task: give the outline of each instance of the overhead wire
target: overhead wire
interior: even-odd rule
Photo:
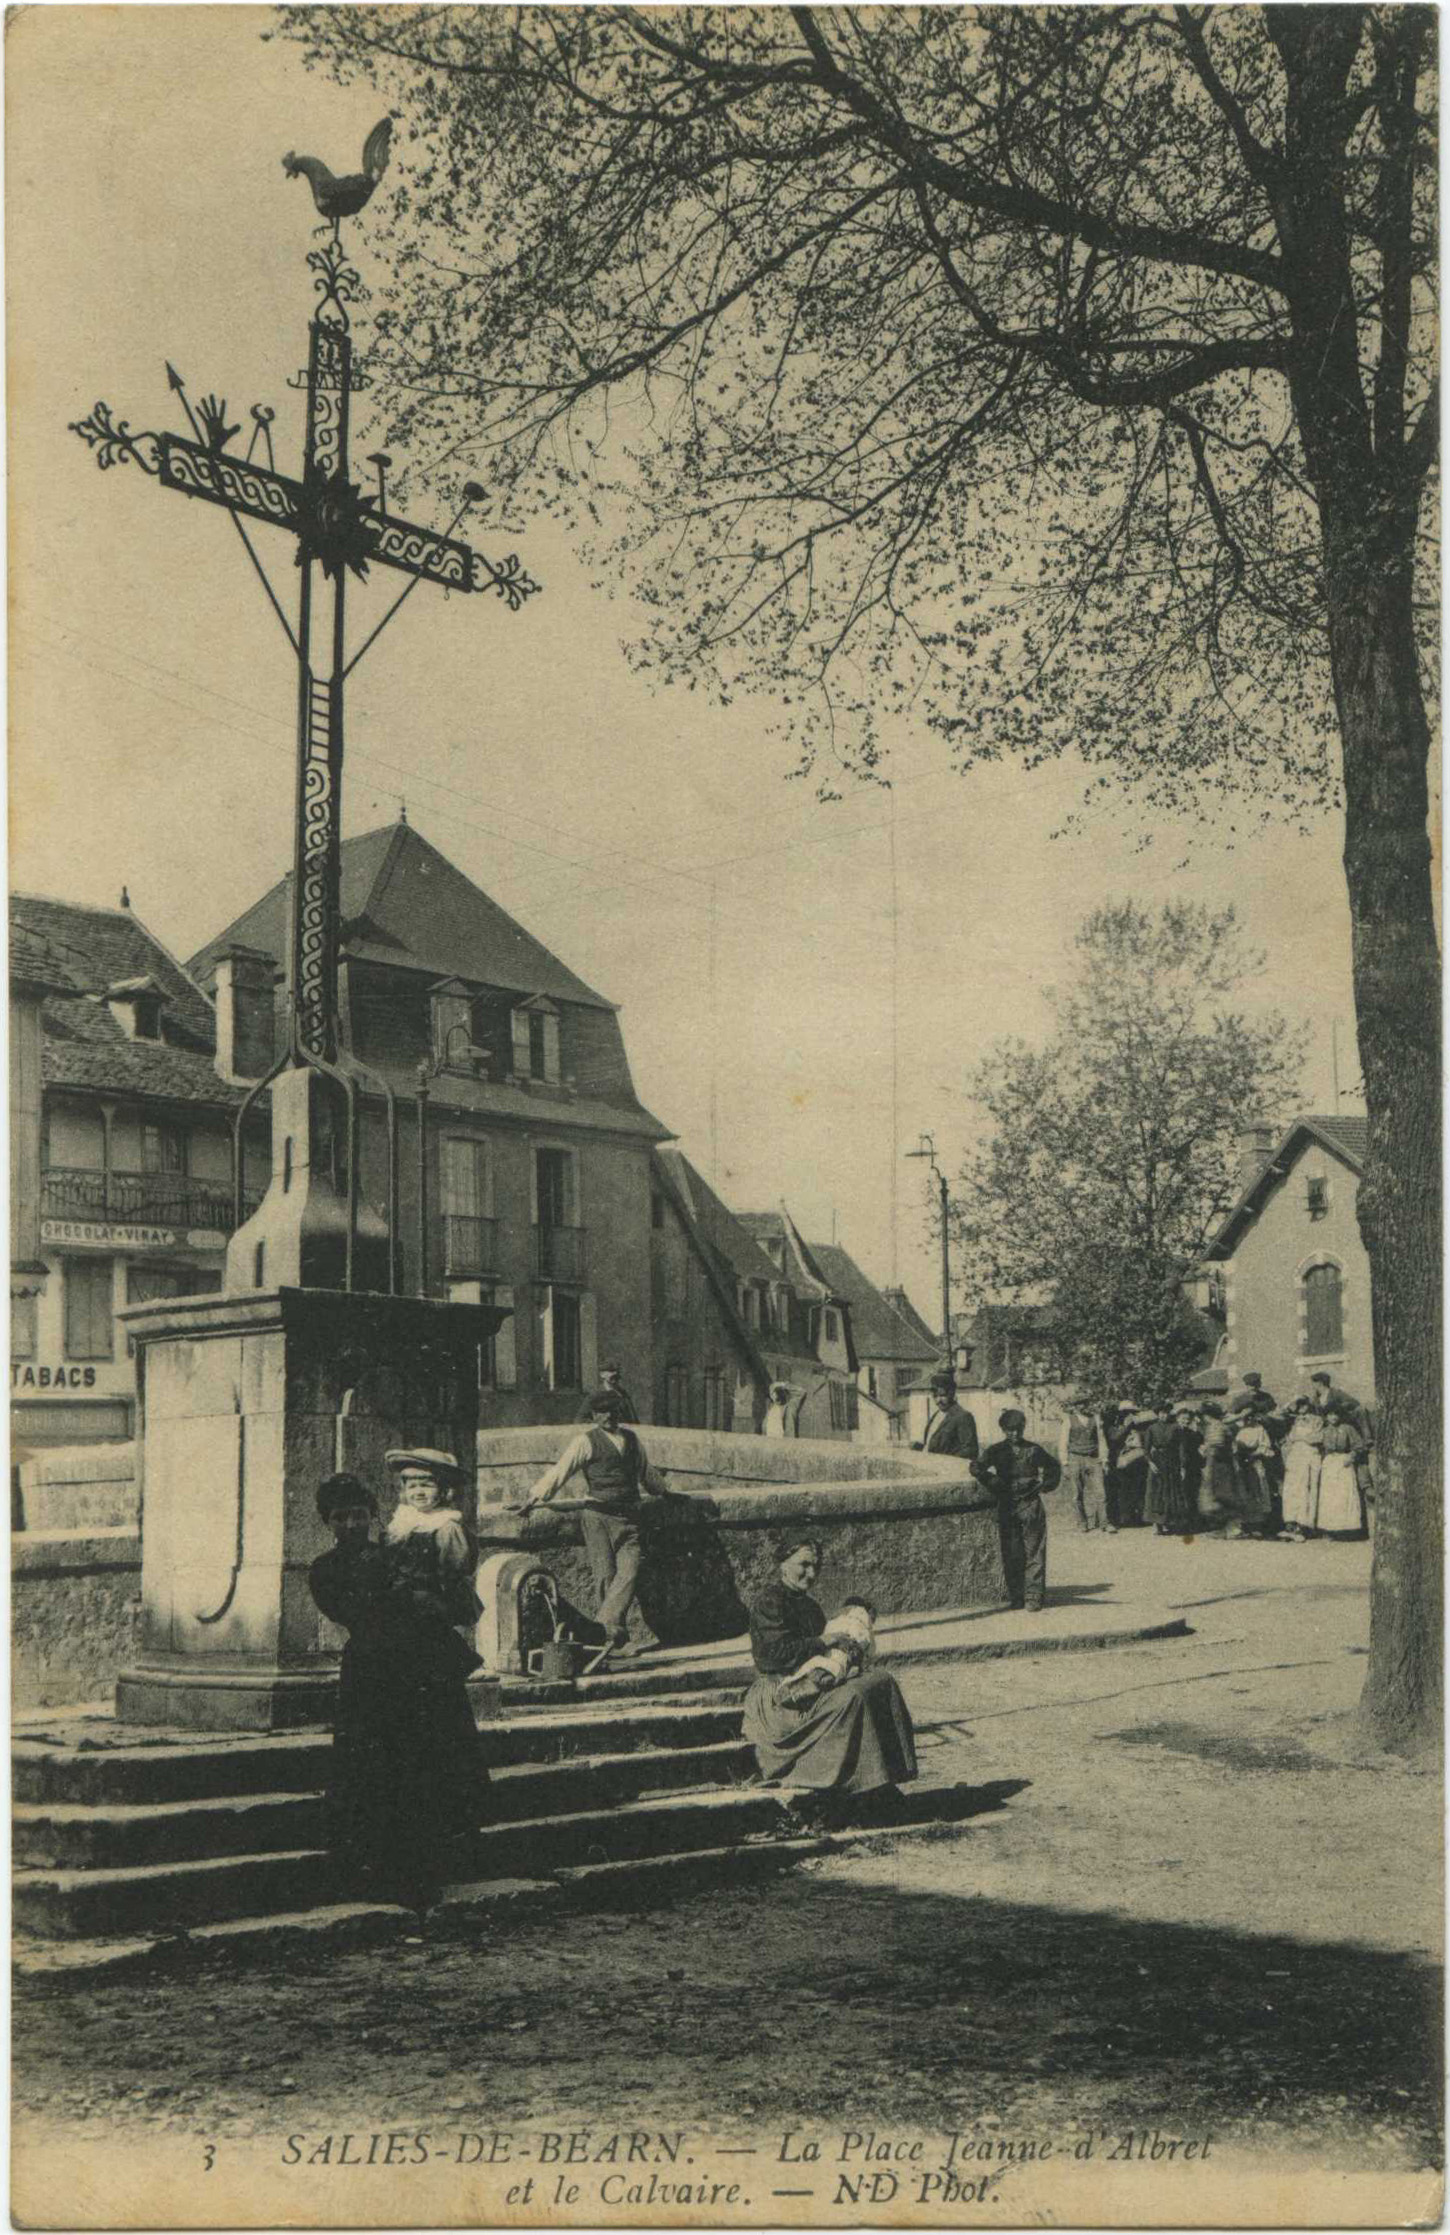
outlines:
[[[636,896],[640,889],[640,877],[663,872],[703,891],[707,897],[699,902],[686,899],[680,892],[654,887],[654,897],[708,920],[710,910],[708,877],[695,877],[670,865],[629,856],[613,857],[629,862],[636,874],[629,878],[598,878],[597,863],[536,844],[491,824],[450,812],[436,812],[436,820],[443,827],[477,832],[504,846],[551,862],[587,878],[589,882],[571,887],[573,897],[604,897],[617,892]],[[80,647],[86,639],[67,631],[70,641],[57,644],[44,636],[32,621],[21,618],[15,625],[41,647],[146,692],[189,715],[266,747],[274,756],[290,758],[290,749],[276,737],[266,737],[234,720],[196,708],[153,683],[88,655]],[[703,866],[709,872],[721,867],[740,869],[799,847],[850,843],[888,827],[881,819],[833,832],[812,833]],[[392,773],[406,773],[413,784],[421,783],[461,798],[472,797],[458,788],[385,761],[366,747],[349,744],[349,761],[378,762]],[[269,717],[201,684],[193,686],[268,723],[281,735],[290,732],[291,723]],[[818,922],[818,911],[795,907],[773,895],[772,906],[776,921],[784,914],[802,921]],[[193,687],[190,677],[137,654],[123,653],[188,688]],[[902,787],[951,772],[946,768],[906,780]],[[856,909],[856,918],[886,918],[887,912]]]

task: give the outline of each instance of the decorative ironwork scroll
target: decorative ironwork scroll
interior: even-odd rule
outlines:
[[[160,452],[159,473],[162,486],[224,506],[238,513],[278,526],[296,530],[302,494],[301,484],[262,465],[212,452],[204,444],[168,433],[157,438]]]
[[[104,471],[117,464],[135,462],[147,474],[156,475],[160,467],[159,451],[166,438],[148,430],[133,434],[127,421],[113,419],[111,406],[98,399],[88,418],[68,425],[96,452],[97,465]]]
[[[254,404],[246,456],[229,451],[241,428],[228,420],[226,399],[212,392],[192,404],[181,376],[168,365],[169,384],[185,410],[191,434],[134,430],[102,401],[71,427],[91,448],[101,469],[132,462],[169,489],[227,510],[288,638],[297,660],[298,726],[289,981],[291,1024],[288,1064],[322,1070],[347,1090],[349,1221],[345,1286],[352,1283],[358,1200],[355,1148],[357,1060],[343,1049],[338,1010],[340,834],[345,679],[420,581],[465,593],[492,591],[515,613],[539,588],[514,553],[494,562],[454,538],[453,529],[485,491],[470,482],[449,531],[439,533],[386,510],[386,453],[373,453],[379,488],[367,495],[349,479],[350,396],[367,384],[353,347],[349,309],[368,293],[336,239],[306,257],[317,299],[310,321],[307,371],[291,383],[307,391],[306,431],[301,479],[275,470],[271,410]],[[344,648],[347,577],[365,578],[373,562],[412,578],[349,660]],[[295,632],[247,533],[251,521],[286,530],[295,540],[299,590]],[[331,584],[330,657],[324,674],[316,672],[312,646],[316,570]],[[396,1167],[395,1120],[390,1116],[390,1171]]]
[[[509,554],[502,562],[492,563],[479,553],[473,551],[470,587],[479,590],[490,588],[507,603],[510,611],[517,613],[528,598],[539,593],[541,585],[523,570],[517,554]]]
[[[337,778],[340,738],[334,716],[339,696],[330,683],[308,675],[302,696],[303,712],[299,742],[299,821],[292,957],[294,1042],[299,1053],[323,1063],[332,1063],[337,1051],[337,974],[338,918],[334,876],[340,802]]]

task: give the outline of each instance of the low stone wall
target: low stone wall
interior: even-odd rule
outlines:
[[[17,1708],[48,1707],[111,1698],[118,1668],[133,1655],[135,1617],[140,1595],[140,1541],[137,1529],[110,1527],[87,1532],[29,1531],[11,1536],[11,1635],[12,1705]]]
[[[29,1456],[18,1468],[18,1508],[14,1526],[27,1531],[84,1533],[98,1529],[137,1526],[138,1492],[135,1443],[127,1442],[52,1448]]]
[[[1004,1594],[992,1501],[961,1467],[903,1450],[810,1439],[773,1439],[649,1426],[640,1431],[673,1496],[643,1507],[645,1557],[638,1628],[679,1644],[741,1634],[749,1602],[775,1575],[772,1542],[783,1527],[808,1526],[826,1556],[815,1592],[829,1611],[850,1594],[866,1596],[885,1614],[994,1602]],[[117,1670],[133,1655],[132,1623],[141,1585],[134,1445],[118,1444],[39,1453],[19,1469],[20,1532],[12,1536],[12,1687],[16,1707],[54,1706],[111,1696]],[[479,1432],[478,1515],[484,1555],[525,1550],[553,1573],[566,1602],[587,1619],[595,1603],[576,1517],[538,1512],[523,1524],[506,1503],[523,1498],[577,1430],[559,1425]]]
[[[990,1497],[960,1465],[893,1449],[889,1452],[821,1440],[740,1438],[703,1432],[651,1427],[641,1430],[651,1459],[667,1480],[672,1496],[641,1506],[644,1553],[638,1627],[676,1645],[741,1634],[748,1604],[776,1574],[773,1542],[785,1528],[805,1528],[822,1542],[823,1562],[815,1593],[829,1610],[853,1593],[870,1599],[882,1615],[997,1602],[1004,1594],[995,1512]],[[504,1502],[522,1499],[575,1431],[554,1428],[481,1432],[479,1439],[479,1531],[485,1553],[529,1551],[552,1573],[566,1602],[590,1614],[595,1600],[576,1516],[543,1509],[523,1519]]]

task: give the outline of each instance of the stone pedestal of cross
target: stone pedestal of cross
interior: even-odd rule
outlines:
[[[381,453],[376,494],[364,493],[349,476],[350,400],[358,385],[347,306],[360,288],[336,241],[308,256],[319,299],[310,323],[302,475],[275,470],[270,412],[254,406],[248,452],[236,453],[224,403],[209,395],[193,409],[180,376],[167,369],[192,431],[134,433],[101,402],[75,428],[105,467],[134,462],[166,489],[226,509],[291,646],[297,668],[297,746],[286,1048],[242,1104],[236,1126],[237,1215],[240,1222],[242,1130],[252,1101],[271,1088],[272,1174],[265,1200],[230,1241],[223,1294],[131,1307],[124,1316],[137,1345],[143,1509],[141,1634],[137,1662],[117,1676],[117,1717],[128,1722],[256,1732],[327,1720],[335,1687],[339,1635],[320,1617],[307,1588],[307,1566],[328,1541],[314,1506],[319,1480],[338,1469],[357,1473],[389,1511],[388,1448],[451,1449],[464,1466],[464,1504],[472,1507],[481,1345],[505,1313],[398,1294],[398,1117],[392,1087],[345,1043],[338,1006],[339,866],[346,678],[420,582],[470,594],[493,592],[514,612],[537,588],[512,556],[496,564],[453,538],[464,511],[482,493],[472,486],[444,534],[390,513]],[[376,566],[399,571],[408,583],[356,651],[345,644],[347,582]],[[361,1095],[369,1084],[387,1114],[387,1217],[362,1202]],[[254,522],[287,531],[295,543],[299,588],[295,628],[265,573],[248,530]]]

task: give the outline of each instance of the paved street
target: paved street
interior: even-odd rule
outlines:
[[[426,1944],[65,1992],[23,1988],[17,2004],[21,2133],[100,2118],[161,2137],[265,2145],[288,2131],[448,2124],[693,2125],[726,2142],[760,2126],[1070,2134],[1148,2129],[1213,2136],[1219,2160],[1275,2158],[1350,2171],[1407,2171],[1435,2160],[1438,2098],[1429,2043],[1436,2024],[1439,1808],[1433,1778],[1366,1750],[1352,1721],[1366,1644],[1368,1547],[1161,1541],[1144,1532],[1084,1540],[1056,1528],[1049,1580],[1063,1595],[1179,1604],[1194,1627],[1189,1639],[907,1673],[926,1763],[980,1787],[981,1811],[946,1836],[821,1861],[760,1890],[699,1895],[652,1914],[524,1923],[492,1945]]]

